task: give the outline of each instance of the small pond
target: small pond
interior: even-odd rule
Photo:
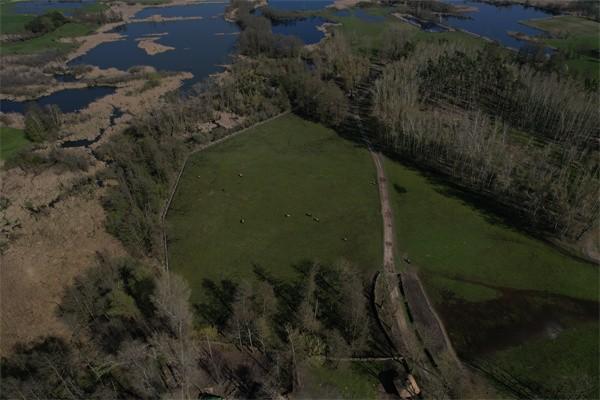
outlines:
[[[324,33],[319,30],[318,27],[329,21],[327,19],[320,17],[310,17],[305,19],[274,23],[272,25],[272,32],[276,34],[296,36],[302,40],[306,44],[313,44],[319,42],[324,37]]]

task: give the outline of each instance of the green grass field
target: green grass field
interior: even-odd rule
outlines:
[[[491,358],[490,362],[497,366],[509,371],[514,376],[522,377],[535,384],[542,382],[548,391],[556,393],[565,393],[564,388],[572,388],[567,392],[571,398],[598,398],[598,377],[600,373],[599,363],[597,357],[600,352],[599,340],[600,334],[598,323],[588,323],[564,330],[555,340],[536,340],[498,352]]]
[[[204,279],[216,281],[230,279],[236,282],[252,278],[254,265],[259,265],[277,277],[283,279],[296,277],[294,266],[304,261],[331,263],[343,258],[352,262],[368,274],[381,267],[382,230],[377,188],[374,184],[375,172],[368,152],[352,143],[339,138],[333,131],[291,115],[282,117],[233,139],[192,156],[185,171],[168,216],[169,257],[171,269],[185,277],[192,288],[192,300],[197,303],[203,297],[201,285]]]
[[[3,45],[1,49],[2,54],[25,54],[38,52],[53,49],[64,51],[69,51],[77,45],[70,43],[64,43],[59,39],[76,37],[90,34],[94,29],[92,25],[71,22],[64,25],[53,31],[38,37],[29,40],[7,44]]]
[[[35,17],[26,15],[20,15],[12,13],[13,2],[7,2],[5,1],[0,3],[0,34],[12,34],[21,33],[25,31],[25,25]]]
[[[25,136],[22,130],[13,128],[5,127],[0,127],[0,160],[6,160],[10,158],[20,150],[27,146],[30,142]]]
[[[600,61],[598,57],[600,50],[600,42],[599,38],[600,30],[600,23],[580,17],[572,16],[555,16],[555,17],[525,21],[522,23],[549,32],[552,37],[541,39],[548,45],[565,51],[568,57],[567,64],[570,70],[585,77],[597,78],[600,65]]]
[[[478,208],[470,197],[397,162],[386,160],[385,166],[389,181],[395,217],[398,248],[418,267],[428,293],[442,317],[454,345],[461,356],[485,361],[514,373],[524,380],[551,391],[561,382],[574,382],[598,376],[589,374],[598,370],[598,345],[592,333],[598,331],[598,315],[599,270],[597,266],[574,259],[548,244],[520,232],[506,224],[495,215]],[[556,325],[564,329],[556,338],[549,337],[547,328]],[[566,390],[574,390],[575,386],[566,386]]]
[[[391,28],[395,28],[396,34],[403,34],[410,38],[416,42],[437,41],[458,41],[468,46],[483,46],[487,43],[483,40],[472,36],[459,31],[434,33],[424,31],[410,24],[401,21],[395,17],[389,14],[390,9],[382,8],[366,9],[369,14],[385,16],[385,20],[381,22],[377,22],[365,21],[355,16],[347,16],[343,17],[332,15],[327,15],[327,17],[342,24],[335,28],[349,38],[353,48],[367,55],[375,54],[377,50],[381,48],[386,37],[386,32]]]
[[[378,398],[378,393],[377,389],[380,383],[375,372],[379,372],[384,369],[385,364],[380,362],[361,362],[351,363],[343,362],[334,367],[330,365],[323,365],[314,361],[308,361],[303,368],[303,387],[301,392],[297,394],[297,398],[326,399],[337,398],[361,400]]]
[[[598,269],[593,265],[578,261],[543,242],[535,239],[504,224],[491,214],[487,214],[454,195],[448,187],[431,181],[418,172],[388,160],[386,166],[391,184],[397,186],[392,191],[398,227],[397,231],[399,247],[406,250],[417,264],[431,272],[449,278],[463,279],[491,285],[516,289],[544,291],[586,300],[598,300]]]

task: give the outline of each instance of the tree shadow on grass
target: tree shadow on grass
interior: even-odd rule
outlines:
[[[272,287],[277,299],[277,311],[274,317],[274,327],[277,334],[284,341],[287,335],[285,328],[288,324],[297,325],[297,311],[299,306],[303,299],[303,286],[297,281],[288,281],[277,278],[268,271],[259,265],[253,264],[253,271],[258,281],[262,281],[268,283]]]
[[[397,194],[404,194],[408,192],[406,188],[397,184],[398,183],[394,183],[393,186],[394,189]]]
[[[216,326],[218,329],[223,330],[232,314],[232,304],[235,298],[235,294],[237,290],[237,284],[227,279],[222,280],[218,284],[209,279],[202,280],[202,287],[205,291],[207,300],[200,304],[194,304],[195,312],[212,325]]]

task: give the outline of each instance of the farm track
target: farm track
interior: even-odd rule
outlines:
[[[383,273],[392,310],[393,319],[397,329],[396,335],[392,326],[392,336],[400,336],[391,338],[396,346],[404,355],[413,359],[419,364],[425,363],[428,358],[434,368],[438,367],[435,360],[443,358],[452,362],[450,368],[457,368],[463,374],[467,373],[453,347],[441,320],[428,298],[415,267],[405,262],[401,272],[396,271],[396,257],[399,253],[395,238],[395,222],[389,196],[388,183],[386,176],[381,153],[375,149],[370,139],[373,135],[369,124],[362,121],[368,121],[371,104],[373,83],[383,71],[380,65],[372,65],[369,78],[358,87],[358,93],[352,104],[353,123],[347,126],[348,130],[353,130],[360,136],[370,152],[376,171],[383,223]]]

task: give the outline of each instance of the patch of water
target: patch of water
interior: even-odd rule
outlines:
[[[52,10],[60,10],[64,15],[68,16],[72,15],[74,11],[88,5],[96,3],[96,0],[63,1],[39,0],[33,1],[25,1],[13,3],[13,13],[19,14],[40,15]]]
[[[446,17],[442,19],[442,22],[452,27],[461,29],[489,38],[498,42],[505,46],[518,49],[528,44],[513,37],[508,34],[509,31],[525,33],[530,36],[543,35],[543,31],[524,25],[519,22],[531,19],[549,17],[554,14],[538,9],[519,5],[499,6],[467,0],[459,1],[446,0],[446,2],[455,5],[462,5],[472,7],[477,9],[477,11],[463,14],[469,18]]]
[[[142,65],[150,65],[159,70],[172,71],[189,71],[195,76],[186,82],[185,88],[223,69],[220,65],[231,63],[230,55],[235,45],[239,28],[234,24],[228,22],[221,18],[199,20],[186,20],[182,21],[133,23],[125,25],[114,30],[126,36],[124,40],[101,44],[82,56],[71,61],[68,65],[85,64],[95,65],[101,68],[114,68],[126,70],[133,66]],[[143,50],[139,48],[137,38],[160,33],[168,33],[159,38],[156,42],[176,49],[153,55],[149,55]]]
[[[320,10],[325,8],[333,4],[335,2],[332,0],[269,0],[268,3],[269,6],[276,9],[292,11],[297,10],[303,11],[312,10]]]
[[[15,101],[5,100],[0,100],[0,111],[4,113],[16,112],[17,113],[24,113],[29,107],[35,103],[42,107],[48,105],[54,104],[58,106],[61,111],[65,113],[74,112],[84,108],[91,103],[100,98],[115,92],[115,88],[98,86],[100,87],[95,87],[80,89],[66,89],[40,98],[34,101],[19,102]]]
[[[534,291],[518,290],[494,287],[502,295],[495,299],[478,302],[470,302],[455,297],[450,291],[442,295],[443,301],[437,305],[453,342],[461,356],[474,359],[539,338],[556,339],[565,328],[579,322],[598,321],[600,306],[599,302],[576,299],[569,297]]]
[[[99,141],[107,129],[103,128],[95,138],[91,139],[83,139],[68,141],[63,142],[61,146],[63,148],[90,147],[89,146],[95,143]],[[113,106],[113,110],[110,116],[110,120],[109,127],[113,126],[115,124],[115,120],[120,117],[124,114],[119,108]]]
[[[68,74],[55,74],[54,77],[57,81],[62,82],[68,83],[69,82],[75,82],[78,80],[77,79],[74,75]]]
[[[330,22],[326,19],[321,17],[311,17],[303,19],[282,22],[272,23],[272,31],[274,34],[278,34],[290,36],[296,36],[302,40],[306,44],[313,44],[319,42],[324,37],[324,33],[317,28],[327,22]]]

